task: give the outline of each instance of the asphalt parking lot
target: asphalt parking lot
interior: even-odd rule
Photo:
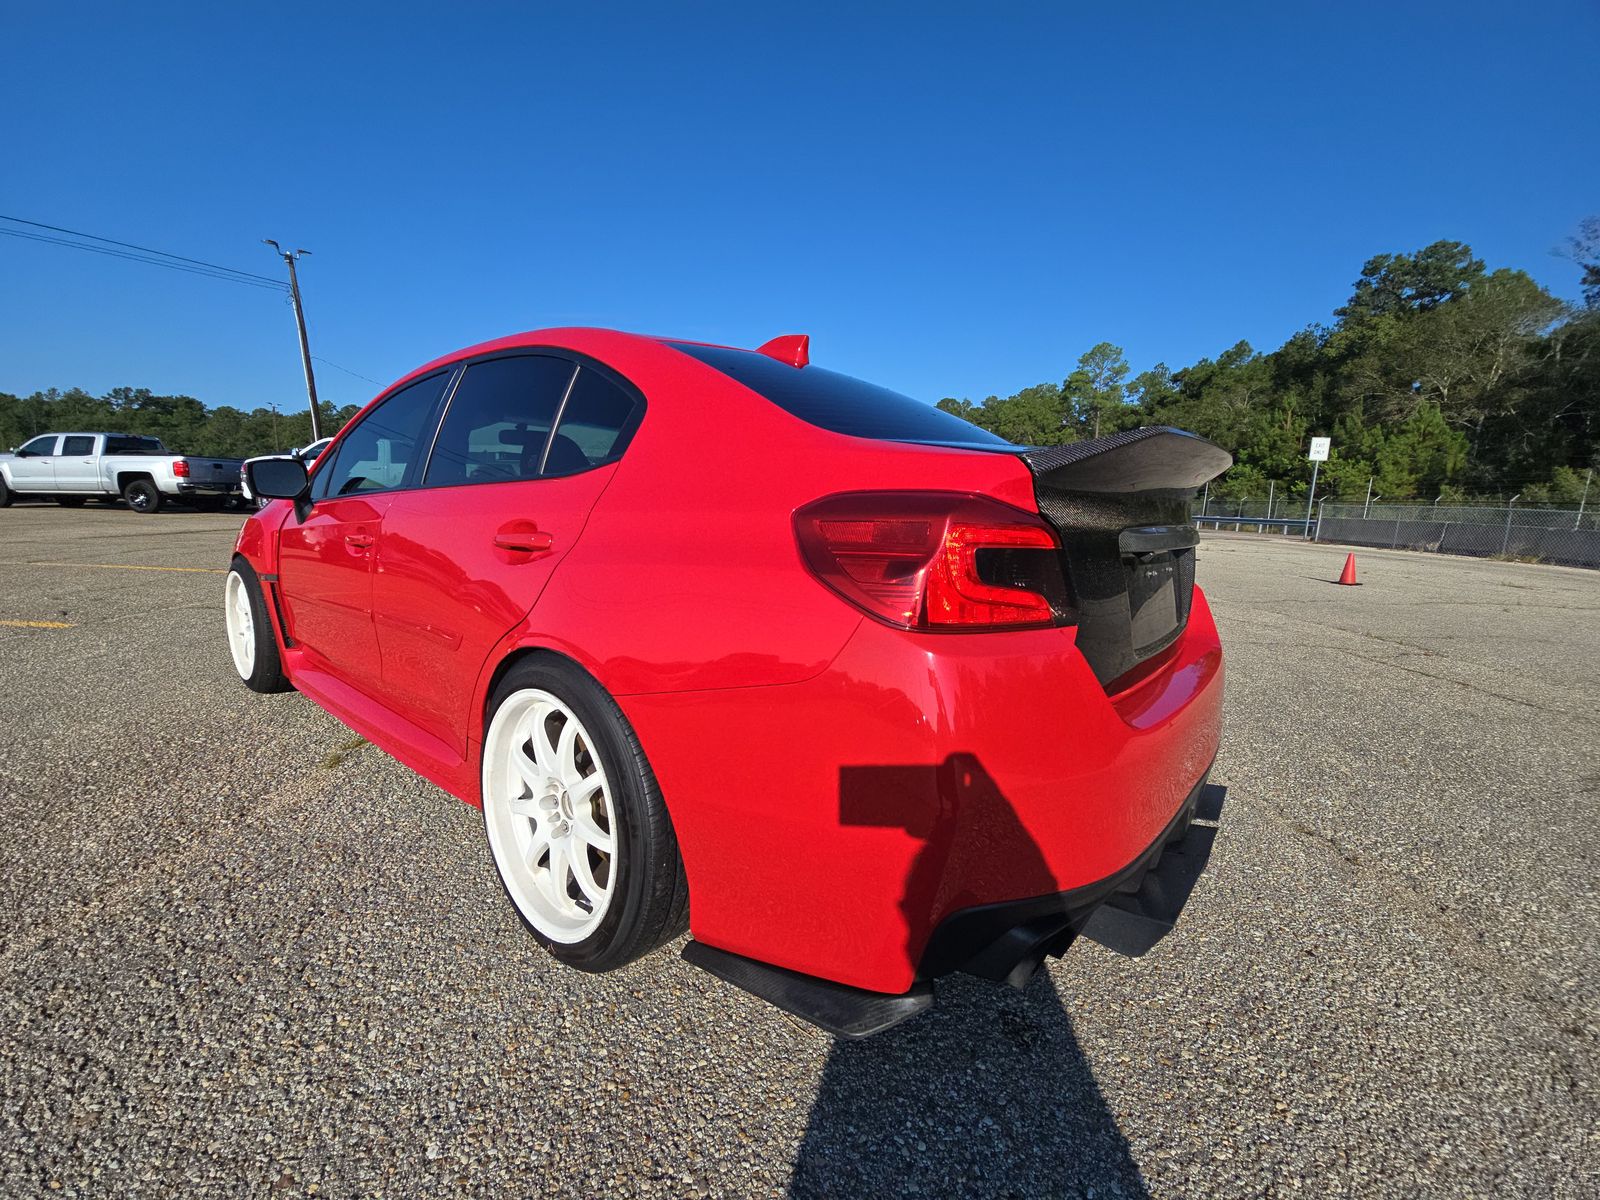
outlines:
[[[1205,541],[1199,565],[1229,652],[1227,733],[1214,778],[1227,792],[1212,862],[1175,934],[1138,962],[1082,942],[1022,994],[956,980],[933,1014],[863,1043],[840,1044],[662,953],[604,978],[559,969],[520,930],[491,873],[477,813],[386,758],[297,695],[254,696],[236,682],[220,632],[222,574],[239,517],[21,505],[0,512],[0,902],[6,915],[0,952],[0,1195],[73,1195],[1276,1196],[1593,1196],[1600,1192],[1598,813],[1600,805],[1600,573],[1384,552],[1359,552],[1362,588],[1333,587],[1345,550],[1223,534]]]

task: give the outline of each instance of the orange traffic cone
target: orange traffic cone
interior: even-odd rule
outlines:
[[[1337,581],[1339,585],[1359,586],[1356,571],[1355,557],[1353,553],[1349,553],[1340,576]]]

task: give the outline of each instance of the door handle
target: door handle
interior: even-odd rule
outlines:
[[[541,553],[550,551],[553,546],[553,536],[548,532],[540,531],[532,521],[514,521],[500,528],[493,536],[493,544],[499,549],[522,553]]]
[[[362,533],[345,535],[344,541],[351,549],[362,550],[370,549],[373,544],[373,536]]]

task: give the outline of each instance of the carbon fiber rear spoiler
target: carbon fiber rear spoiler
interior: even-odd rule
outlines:
[[[1065,445],[1029,449],[1019,455],[1036,477],[1037,484],[1067,492],[1099,494],[1121,494],[1156,491],[1194,491],[1232,466],[1232,456],[1212,441],[1172,427],[1147,427],[1100,438]]]

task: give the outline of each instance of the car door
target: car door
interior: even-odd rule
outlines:
[[[9,471],[14,491],[33,494],[54,492],[55,488],[55,459],[59,436],[51,434],[33,438],[18,448],[15,459],[10,460]]]
[[[55,491],[66,493],[91,493],[100,491],[98,451],[101,439],[98,435],[75,434],[63,435],[54,466]]]
[[[448,401],[420,488],[395,496],[383,523],[372,599],[388,703],[416,724],[464,754],[471,724],[471,695],[491,649],[529,612],[552,572],[576,541],[642,412],[643,398],[623,380],[598,367],[547,354],[522,353],[477,360],[466,367]]]
[[[451,372],[444,371],[402,387],[368,410],[340,443],[331,460],[321,462],[313,478],[310,508],[303,520],[291,512],[279,532],[279,589],[289,636],[311,661],[371,697],[380,691],[381,667],[371,608],[374,551],[385,514],[395,497],[414,479],[430,440],[437,406]]]

